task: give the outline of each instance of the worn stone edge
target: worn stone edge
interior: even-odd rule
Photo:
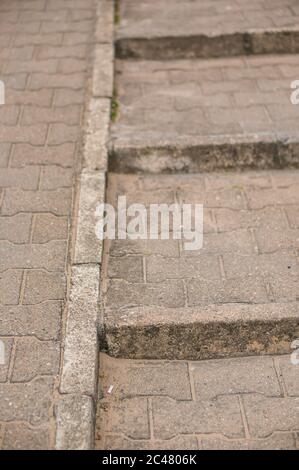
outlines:
[[[274,54],[294,54],[299,52],[299,32],[297,27],[273,27],[265,29],[259,28],[252,28],[247,31],[234,31],[230,33],[190,34],[177,36],[173,35],[168,35],[163,33],[150,36],[133,35],[119,27],[117,33],[115,42],[116,50],[116,57],[122,59],[167,60],[182,59],[231,57],[245,55]]]
[[[110,115],[110,103],[113,86],[113,58],[114,0],[96,0],[96,16],[94,36],[91,79],[85,110],[85,122],[83,131],[82,168],[78,180],[77,200],[73,210],[73,219],[76,230],[75,242],[73,241],[70,280],[71,287],[67,302],[67,313],[59,390],[60,394],[54,410],[57,424],[55,446],[56,450],[88,450],[94,447],[95,416],[97,393],[98,367],[98,356],[99,350],[97,328],[102,250],[102,242],[94,238],[96,205],[105,199],[107,164],[107,149]],[[101,58],[108,68],[104,72]]]
[[[106,319],[105,330],[106,349],[111,356],[138,359],[196,360],[256,354],[284,354],[290,352],[289,346],[291,341],[298,337],[299,325],[298,302],[284,303],[252,304],[220,304],[188,308],[140,307],[134,307],[122,309],[117,316],[112,308],[105,310]]]
[[[175,144],[169,140],[158,141],[154,144],[145,138],[143,146],[138,142],[131,143],[116,140],[110,147],[109,169],[114,172],[131,173],[146,172],[150,173],[185,172],[204,172],[238,169],[250,170],[293,168],[299,168],[299,133],[284,134],[264,133],[260,135],[254,134],[227,136],[228,135],[193,137],[188,138],[184,137],[179,138]]]

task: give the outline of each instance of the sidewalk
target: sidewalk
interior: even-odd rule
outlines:
[[[291,83],[298,78],[298,7],[294,0],[216,1],[208,0],[156,2],[123,0],[118,3],[116,32],[115,107],[111,132],[107,201],[116,206],[118,196],[126,196],[128,205],[202,203],[204,207],[203,248],[198,251],[185,251],[181,240],[111,240],[105,242],[101,289],[104,351],[111,357],[101,354],[96,441],[98,449],[298,449],[299,413],[298,366],[291,364],[291,342],[298,337],[298,256],[299,222],[298,127],[299,107],[291,103]]]
[[[59,394],[58,390],[60,363],[60,352],[64,318],[64,305],[68,282],[68,253],[72,222],[70,217],[74,190],[74,181],[80,145],[82,118],[91,36],[94,27],[95,3],[91,0],[2,0],[0,6],[0,77],[5,85],[5,104],[0,109],[0,337],[5,344],[6,362],[0,373],[0,440],[2,449],[46,449],[55,447],[55,425],[54,407]]]
[[[298,397],[299,375],[297,369],[290,362],[290,356],[271,357],[267,356],[192,362],[178,361],[138,361],[115,359],[102,355],[101,360],[100,392],[102,397],[98,411],[98,428],[96,434],[96,449],[133,449],[190,450],[194,449],[209,450],[298,449],[299,395]],[[111,393],[107,393],[111,385],[114,386]]]

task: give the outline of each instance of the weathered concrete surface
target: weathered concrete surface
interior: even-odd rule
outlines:
[[[290,343],[299,333],[298,296],[298,257],[299,171],[273,171],[271,172],[223,173],[188,175],[155,175],[131,176],[110,175],[108,201],[116,206],[117,196],[127,195],[127,204],[142,203],[148,208],[151,203],[196,203],[204,205],[203,249],[191,251],[185,250],[184,240],[175,240],[171,231],[168,240],[113,240],[106,244],[104,263],[103,299],[102,312],[104,316],[106,345],[111,355],[136,358],[198,359],[234,355],[289,352]]]
[[[156,173],[171,171],[182,172],[211,171],[218,169],[233,169],[298,167],[299,163],[298,143],[299,139],[298,129],[299,107],[291,103],[291,84],[296,77],[296,68],[293,61],[299,56],[289,55],[281,56],[245,57],[229,59],[163,61],[118,61],[116,77],[117,98],[119,103],[117,119],[112,128],[111,157],[109,163],[111,170],[122,172],[142,171]]]
[[[58,417],[57,422],[56,450],[89,450],[93,448],[94,444],[94,436],[93,431],[95,415],[94,414],[94,403],[91,397],[80,395],[69,394],[62,397],[58,404],[56,411]]]
[[[299,51],[299,12],[296,0],[257,0],[249,3],[245,0],[221,0],[216,2],[212,0],[186,0],[182,1],[176,0],[167,1],[167,8],[162,0],[144,0],[140,1],[120,0],[119,5],[116,50],[117,55],[122,58],[163,59],[228,56],[267,53],[290,53]]]
[[[299,395],[298,390],[299,383],[298,366],[290,365],[290,356],[282,356],[278,358],[271,356],[251,357],[193,362],[181,361],[155,361],[114,359],[102,354],[100,358],[100,389],[97,415],[96,448],[103,450],[118,449],[128,450],[133,449],[212,449],[250,450],[259,449],[297,449],[297,433],[299,425],[298,404]],[[297,386],[296,395],[290,395],[286,385],[291,367],[294,369],[293,384]]]

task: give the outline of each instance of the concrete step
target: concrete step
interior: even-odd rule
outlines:
[[[291,341],[299,336],[299,283],[298,279],[299,217],[299,171],[273,171],[269,172],[226,173],[187,175],[109,175],[108,202],[117,207],[118,196],[126,194],[127,204],[142,203],[148,209],[151,204],[204,204],[203,248],[191,251],[186,250],[185,240],[174,239],[172,232],[168,240],[138,240],[119,239],[106,241],[103,267],[102,314],[104,325],[100,342],[111,356],[135,358],[188,359],[196,360],[221,357],[290,352]]]
[[[116,67],[116,85],[118,106],[118,114],[112,127],[110,169],[114,171],[126,172],[143,171],[157,173],[168,171],[193,172],[220,169],[253,169],[299,167],[299,106],[291,102],[292,89],[291,85],[298,75],[299,55],[279,55],[275,56],[244,57],[224,59],[165,61],[118,61]]]
[[[102,354],[100,358],[100,399],[98,403],[96,434],[96,448],[103,450],[160,450],[271,450],[299,449],[298,430],[299,417],[298,404],[299,375],[297,367],[291,364],[290,355],[275,357],[249,357],[230,359],[189,362],[185,361],[144,361],[114,359]]]
[[[290,53],[299,52],[299,8],[297,0],[255,0],[251,2],[244,0],[167,0],[167,7],[164,0],[121,0],[118,4],[116,16],[117,22],[116,53],[119,58],[158,59],[170,59],[208,57],[221,57],[248,54],[283,53]]]

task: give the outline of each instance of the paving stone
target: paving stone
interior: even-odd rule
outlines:
[[[10,168],[2,169],[0,177],[0,186],[3,188],[19,188],[27,190],[34,190],[38,189],[39,173],[39,168],[30,168],[26,168],[14,169]]]
[[[8,270],[0,273],[0,304],[5,305],[15,305],[19,303],[20,292],[23,274],[21,270]]]
[[[62,306],[60,301],[46,301],[36,305],[20,305],[0,306],[0,314],[1,322],[0,335],[7,336],[28,336],[33,335],[42,341],[53,340],[57,340],[59,337]]]
[[[276,276],[274,275],[286,276],[287,278],[298,275],[298,271],[297,258],[295,252],[279,251],[278,252],[266,254],[261,254],[257,256],[251,255],[247,256],[237,255],[223,255],[224,268],[228,278],[247,276]]]
[[[71,167],[73,163],[74,159],[75,151],[75,147],[73,143],[66,143],[57,146],[49,147],[36,147],[26,144],[19,144],[15,145],[14,152],[12,156],[12,166],[20,167],[26,165],[59,165],[62,167]]]
[[[243,210],[237,211],[230,209],[223,208],[214,210],[216,220],[219,231],[227,231],[231,232],[235,230],[247,228],[257,228],[264,227],[272,229],[284,228],[284,229],[289,227],[283,213],[280,208],[268,207],[257,210]],[[291,208],[289,207],[287,209],[288,213]]]
[[[24,60],[24,57],[20,57],[19,60],[8,60],[5,66],[6,73],[18,73],[23,72],[30,73],[34,72],[55,73],[57,70],[58,63],[55,59],[43,60],[36,61],[34,60]]]
[[[19,245],[21,244],[16,245],[6,241],[0,241],[0,256],[1,260],[0,265],[0,270],[3,271],[9,269],[24,269],[29,268],[34,269],[45,268],[51,271],[61,271],[65,268],[66,247],[66,243],[63,241],[53,241],[46,244],[33,244],[29,245],[25,244]]]
[[[204,437],[200,439],[203,450],[295,450],[296,448],[294,437],[293,433],[278,433],[264,439],[231,440],[220,439],[218,438]]]
[[[3,125],[12,126],[17,124],[18,118],[20,111],[19,107],[18,106],[10,105],[6,105],[5,108],[1,105],[0,112],[0,125]]]
[[[100,429],[108,433],[113,432],[122,434],[127,437],[134,439],[149,439],[150,435],[148,419],[148,406],[146,398],[130,398],[132,399],[127,399],[120,402],[112,402],[101,400],[99,408],[98,407],[99,425]]]
[[[43,270],[30,270],[26,276],[26,281],[24,299],[24,303],[28,305],[34,304],[48,300],[63,300],[65,296],[66,281],[65,276],[62,272],[54,272],[50,273]]]
[[[216,303],[267,303],[268,298],[266,289],[262,279],[258,278],[238,277],[240,278],[222,281],[220,280],[211,281],[199,280],[190,280],[187,287],[188,293],[189,305],[192,306],[204,305]]]
[[[53,166],[45,166],[41,171],[40,189],[45,190],[49,190],[58,189],[64,187],[72,187],[72,170],[70,169]]]
[[[272,358],[262,357],[251,357],[247,358],[237,358],[214,361],[206,361],[194,363],[190,366],[194,380],[197,400],[208,400],[223,395],[255,393],[259,393],[268,396],[281,396],[281,390],[277,378]]]
[[[60,122],[64,123],[67,122],[69,126],[78,124],[80,122],[81,114],[81,107],[77,105],[72,105],[68,106],[53,108],[46,108],[39,106],[33,106],[27,107],[23,110],[22,119],[22,125],[29,125],[37,123],[55,123]]]
[[[266,437],[275,432],[280,431],[295,431],[298,429],[299,409],[298,405],[299,401],[299,398],[268,398],[258,395],[249,395],[243,397],[246,416],[248,421],[249,431],[253,437]]]
[[[12,243],[28,243],[30,234],[31,220],[32,219],[30,214],[20,214],[10,217],[1,217],[0,232],[0,240],[7,240]]]
[[[17,343],[14,361],[14,365],[12,377],[12,382],[26,382],[32,380],[34,377],[42,375],[57,375],[59,368],[59,363],[60,349],[58,343],[40,341],[35,338],[19,338]]]
[[[111,258],[108,267],[108,274],[111,279],[125,279],[129,282],[143,282],[143,258],[139,256],[131,256],[129,255],[124,257],[118,258]],[[158,275],[155,281],[159,280]]]
[[[32,73],[29,88],[31,90],[38,90],[44,88],[62,88],[79,89],[84,86],[84,75],[81,73],[75,73],[71,75],[65,74],[60,74]]]
[[[53,215],[68,215],[70,208],[70,203],[71,191],[67,189],[60,189],[53,191],[26,191],[11,189],[7,189],[2,206],[2,215],[14,215],[20,212],[50,212],[55,214]]]
[[[3,168],[7,166],[11,145],[8,143],[1,143],[0,146],[0,167]]]
[[[115,435],[110,435],[104,437],[104,443],[100,440],[96,442],[96,449],[103,450],[193,450],[198,449],[197,438],[194,436],[179,436],[169,440],[130,440],[121,436]]]
[[[166,398],[157,398],[153,399],[153,418],[154,436],[159,439],[168,439],[175,436],[180,433],[184,434],[186,433],[199,434],[204,432],[211,433],[216,433],[220,432],[229,437],[244,437],[244,430],[240,411],[238,407],[238,401],[237,397],[221,397],[214,401],[200,402],[190,402],[176,401]]]
[[[115,279],[110,282],[108,293],[108,299],[109,305],[113,305],[115,307],[121,307],[125,305],[146,305],[174,307],[182,307],[185,303],[183,285],[181,281],[173,280],[175,281],[169,281],[159,284],[150,283],[152,284],[130,284],[125,281]]]
[[[40,425],[49,421],[49,410],[51,405],[53,384],[53,379],[49,378],[37,378],[33,382],[16,384],[10,383],[0,384],[0,395],[1,399],[0,416],[1,421],[26,421],[33,425]]]
[[[52,240],[66,240],[68,235],[68,219],[65,217],[58,217],[52,214],[36,214],[33,236],[33,243],[46,243]]]
[[[61,90],[59,89],[55,91],[55,94],[54,105],[58,107],[61,106],[66,106],[72,104],[77,104],[82,105],[84,102],[84,91],[82,90],[73,90],[65,89]]]
[[[78,126],[75,126],[63,124],[52,124],[51,127],[48,138],[48,144],[54,146],[61,145],[65,143],[70,143],[75,142],[79,139],[80,131]]]
[[[216,255],[208,257],[204,255],[197,258],[168,258],[160,256],[151,256],[146,260],[147,274],[147,282],[162,282],[168,279],[190,279],[194,278],[209,279],[220,279],[221,275],[219,261]],[[127,278],[125,271],[121,278]]]
[[[44,428],[32,429],[28,425],[21,423],[9,423],[6,424],[4,437],[2,445],[2,450],[50,450],[50,433],[48,428]]]
[[[282,377],[286,390],[287,396],[292,396],[299,397],[299,389],[298,385],[299,379],[299,365],[293,364],[291,361],[292,358],[295,359],[296,363],[298,362],[298,352],[295,350],[293,350],[293,356],[289,355],[284,357],[278,357],[277,362],[279,366],[280,373]]]
[[[111,384],[113,384],[113,395],[114,399],[119,399],[130,398],[136,396],[166,396],[181,400],[187,400],[191,399],[191,393],[187,363],[179,362],[153,361],[154,362],[144,361],[133,361],[111,358],[103,353],[100,357],[101,372],[100,383],[102,397],[106,397]]]
[[[111,244],[110,255],[112,256],[119,257],[128,254],[138,254],[146,256],[153,255],[162,255],[174,257],[179,256],[179,245],[178,241],[174,240],[119,240],[115,239],[117,240],[112,240]]]
[[[33,125],[20,127],[16,126],[0,126],[0,137],[2,142],[19,143],[29,143],[33,145],[42,145],[45,143],[47,131],[47,124],[39,124]]]

